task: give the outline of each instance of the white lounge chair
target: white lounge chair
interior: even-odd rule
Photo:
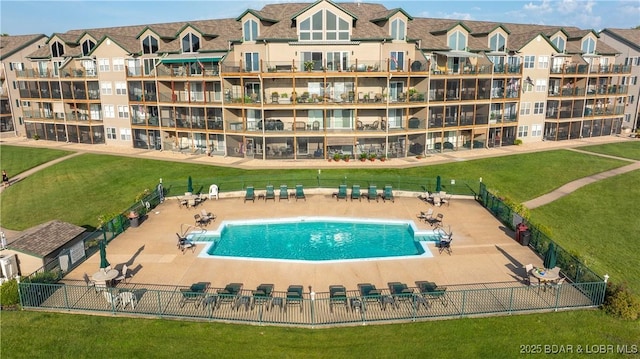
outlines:
[[[107,301],[107,307],[111,307],[117,309],[118,309],[121,303],[121,299],[119,295],[113,295],[109,292],[107,291],[103,291],[103,295]]]
[[[121,275],[115,278],[114,280],[117,282],[121,282],[121,281],[125,283],[128,277],[128,266],[125,264],[124,263],[122,270]]]
[[[211,199],[215,197],[216,200],[219,199],[218,187],[216,184],[212,184],[209,189],[209,193],[208,198]]]
[[[118,296],[120,297],[121,305],[122,309],[124,309],[130,304],[132,309],[136,309],[135,308],[137,304],[137,299],[134,293],[130,292],[123,292]]]

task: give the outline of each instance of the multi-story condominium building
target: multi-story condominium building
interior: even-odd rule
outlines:
[[[16,71],[25,70],[24,66],[30,62],[26,57],[44,45],[47,39],[45,35],[0,36],[0,132],[3,136],[10,135],[25,135],[24,127],[21,101],[16,79]],[[26,102],[24,106],[30,106]]]
[[[621,81],[630,74],[631,65],[613,65],[618,51],[600,41],[596,32],[569,27],[528,25],[442,19],[415,18],[401,9],[387,9],[380,4],[343,3],[321,0],[314,3],[267,4],[260,10],[249,9],[235,18],[71,31],[51,36],[46,46],[32,53],[27,68],[17,72],[21,98],[31,104],[24,116],[27,135],[49,140],[125,146],[266,159],[329,158],[337,153],[354,157],[373,153],[390,157],[416,156],[426,153],[511,145],[520,141],[562,140],[620,133],[627,96],[627,85]]]
[[[640,83],[638,79],[640,76],[640,29],[607,29],[602,30],[599,34],[601,41],[615,49],[620,54],[615,59],[615,64],[632,65],[632,67],[630,75],[622,79],[622,84],[628,87],[628,97],[625,108],[624,115],[623,128],[636,129],[640,128]]]

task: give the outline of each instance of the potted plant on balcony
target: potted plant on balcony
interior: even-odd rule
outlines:
[[[369,154],[369,160],[373,162],[374,161],[375,161],[377,156],[376,153],[373,153]]]
[[[334,152],[333,159],[335,162],[339,162],[341,158],[341,154],[337,152],[335,154]]]
[[[384,162],[385,160],[386,162],[386,156],[385,154],[381,154],[379,157],[380,161]]]
[[[305,61],[304,63],[304,67],[306,71],[311,72],[313,70],[314,66],[314,62],[312,61]]]
[[[361,152],[363,153],[360,153],[359,157],[361,162],[367,161],[366,160],[368,156],[366,152]]]
[[[345,162],[349,162],[350,158],[350,155],[349,154],[345,154],[342,156]]]

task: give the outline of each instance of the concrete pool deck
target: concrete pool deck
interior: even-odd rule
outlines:
[[[373,283],[379,288],[386,288],[388,282],[400,281],[415,287],[415,282],[427,280],[443,285],[504,282],[518,281],[523,274],[522,267],[526,264],[542,265],[542,259],[527,247],[522,246],[513,239],[514,234],[472,198],[453,198],[449,206],[435,207],[420,200],[412,193],[396,193],[396,202],[338,201],[327,190],[305,190],[308,200],[268,201],[244,202],[243,197],[222,197],[218,200],[207,200],[194,209],[180,208],[176,199],[170,198],[153,210],[138,228],[130,228],[111,242],[107,248],[107,257],[112,266],[120,269],[125,262],[133,273],[130,283],[187,286],[197,282],[210,282],[212,287],[223,287],[230,282],[242,282],[245,289],[252,289],[263,283],[274,283],[276,291],[282,291],[292,284],[304,285],[306,292],[310,285],[317,292],[327,292],[329,285],[340,284],[355,290],[358,283]],[[215,213],[218,219],[205,228],[213,230],[224,220],[318,216],[412,220],[419,229],[431,229],[430,225],[418,220],[417,214],[431,207],[438,213],[444,213],[444,228],[453,232],[452,254],[440,253],[433,243],[428,246],[433,254],[432,258],[368,260],[333,263],[312,262],[306,263],[251,260],[198,258],[198,253],[206,248],[199,244],[195,252],[178,250],[176,232],[194,223],[194,216],[202,209]],[[66,276],[65,280],[82,280],[84,272],[90,275],[98,270],[100,256],[96,253]]]

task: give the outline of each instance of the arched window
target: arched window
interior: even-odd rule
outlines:
[[[82,52],[83,56],[88,56],[88,55],[95,46],[96,45],[95,42],[89,39],[86,39],[82,44]]]
[[[256,21],[252,19],[245,21],[245,22],[243,26],[243,35],[244,41],[254,41],[257,39],[258,35],[258,25]]]
[[[341,18],[328,10],[320,10],[312,15],[312,16],[301,21],[299,25],[299,40],[303,41],[316,40],[314,41],[331,40],[349,40],[349,22],[346,20]]]
[[[191,33],[189,33],[182,38],[182,51],[185,52],[197,52],[200,47],[200,43],[199,45],[200,40],[197,36]]]
[[[52,44],[51,45],[51,51],[52,57],[62,57],[64,54],[64,48],[62,44],[60,42],[56,41]]]
[[[143,50],[143,54],[153,54],[158,52],[158,41],[155,37],[148,35],[150,36],[145,37],[142,42]]]
[[[391,37],[395,40],[405,40],[405,36],[406,24],[402,19],[396,19],[391,22]]]
[[[492,36],[491,37],[489,41],[489,46],[492,52],[505,52],[506,46],[506,38],[501,34],[499,33]]]
[[[582,46],[581,48],[583,53],[588,54],[594,54],[595,52],[595,41],[591,38],[587,38],[582,41]]]
[[[550,41],[557,47],[560,52],[564,52],[566,44],[565,39],[560,36],[557,36]]]
[[[453,50],[463,51],[466,49],[467,45],[466,37],[464,33],[460,31],[455,31],[455,32],[450,35],[449,34],[448,42],[448,46]]]

